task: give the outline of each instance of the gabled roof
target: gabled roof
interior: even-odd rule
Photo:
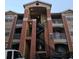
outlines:
[[[13,14],[14,15],[18,13],[11,11],[6,11],[5,14],[9,15]]]
[[[61,13],[73,13],[73,10],[69,9],[63,12]]]
[[[50,4],[45,2],[39,1],[34,1],[23,5],[25,9],[25,6],[35,3],[41,3],[46,5],[53,6]]]

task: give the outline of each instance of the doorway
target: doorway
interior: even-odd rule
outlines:
[[[30,44],[31,46],[30,40],[26,40],[26,44],[25,51],[25,59],[29,59],[30,55]]]

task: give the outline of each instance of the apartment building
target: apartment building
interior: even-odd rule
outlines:
[[[9,11],[5,12],[5,47],[8,48],[15,49],[19,50],[22,55],[23,56],[27,59],[67,59],[72,58],[73,50],[73,11],[71,10],[66,10],[59,13],[51,13],[51,6],[53,5],[43,2],[39,1],[35,1],[27,4],[22,5],[24,6],[24,13],[19,13],[11,11]]]

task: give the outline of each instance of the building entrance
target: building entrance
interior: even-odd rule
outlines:
[[[29,58],[30,56],[30,44],[31,46],[30,40],[26,40],[26,44],[25,53],[25,59],[31,59]]]
[[[37,54],[37,59],[46,59],[46,54],[42,53],[43,54]]]
[[[46,20],[46,9],[41,7],[37,8],[39,7],[32,7],[34,8],[30,8],[30,15],[31,19],[36,19],[36,53],[39,52],[40,53],[42,54],[36,54],[36,55],[36,59],[45,59],[45,53],[42,53],[41,52],[45,51],[45,47],[44,34],[44,24],[46,23],[44,23]]]

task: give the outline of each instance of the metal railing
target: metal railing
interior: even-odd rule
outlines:
[[[16,24],[22,24],[23,21],[21,20],[17,20]]]
[[[20,39],[20,34],[14,34],[14,39]]]
[[[65,33],[53,33],[53,38],[56,39],[65,39],[66,38]]]
[[[62,19],[53,19],[53,21],[52,19],[53,23],[58,24],[62,24],[62,22],[63,24]]]

